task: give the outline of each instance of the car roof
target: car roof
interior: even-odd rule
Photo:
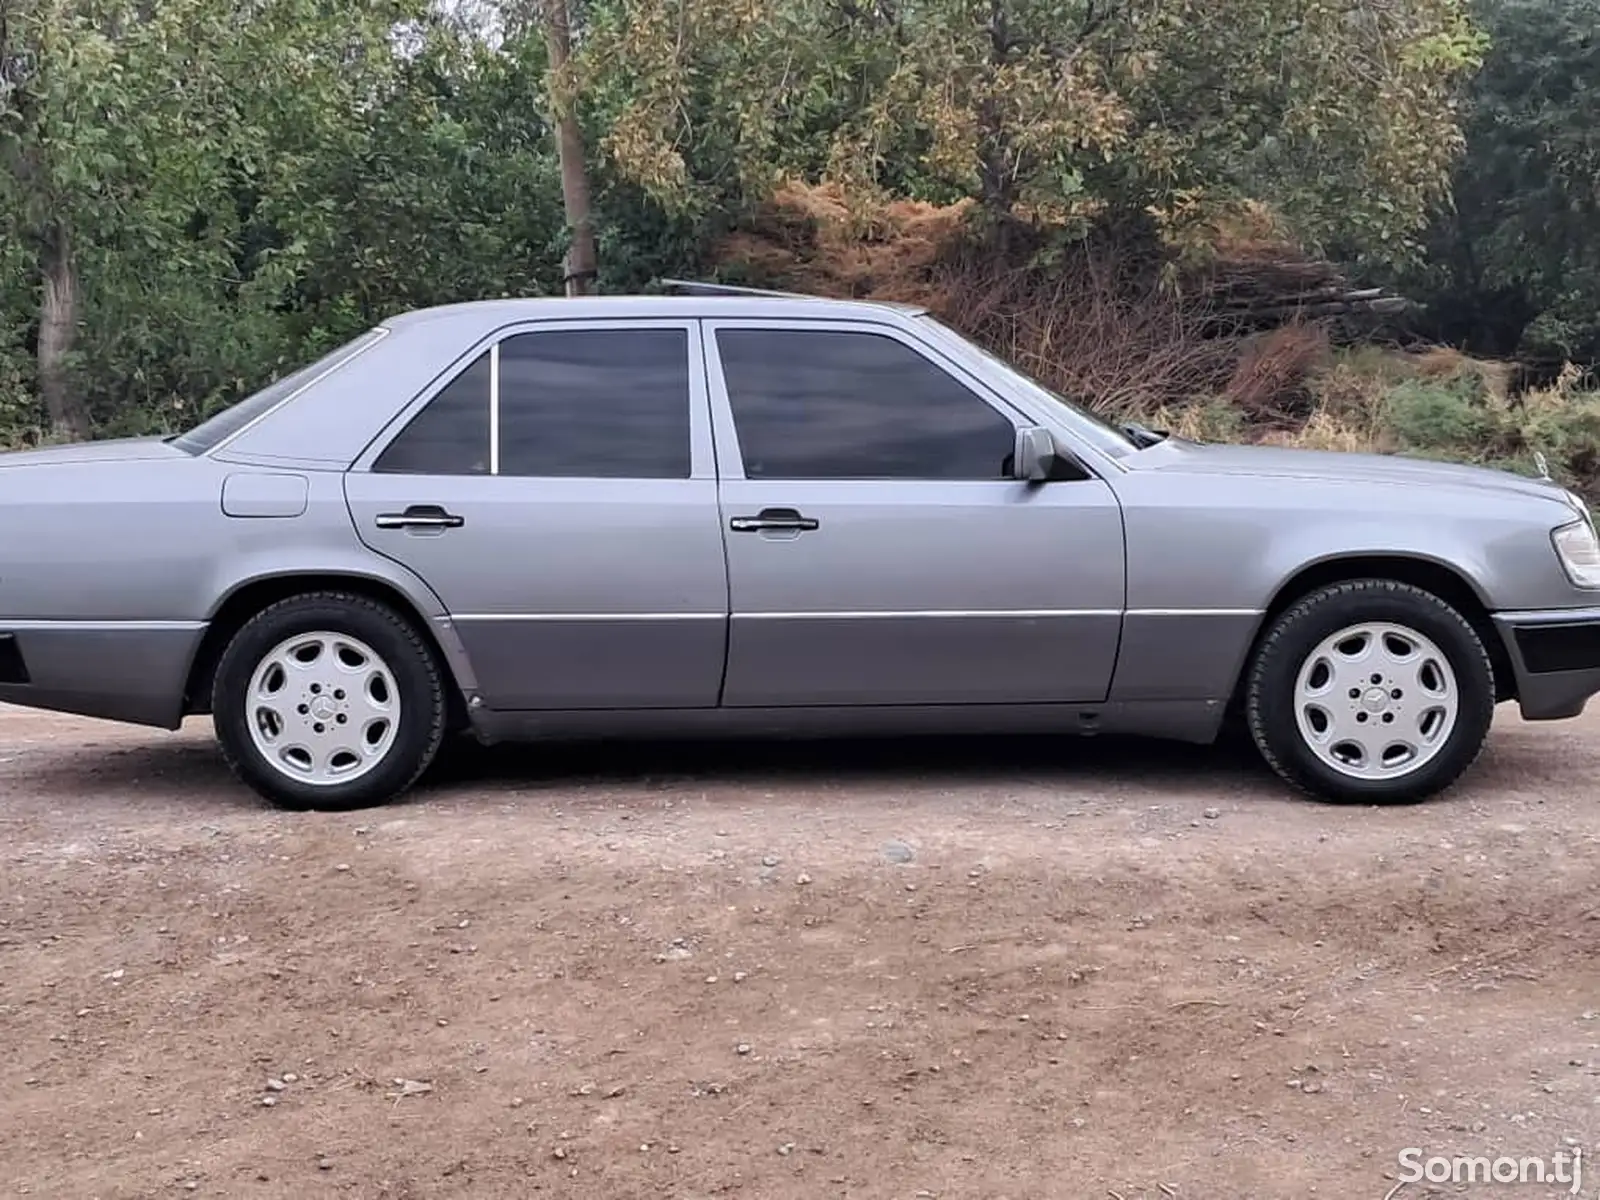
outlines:
[[[927,311],[919,306],[879,301],[845,300],[797,294],[759,293],[753,291],[741,293],[670,295],[611,295],[587,297],[534,297],[475,300],[414,310],[385,319],[381,324],[394,331],[446,318],[475,317],[490,325],[528,320],[634,317],[643,318],[721,317],[732,318],[880,318],[886,310],[910,317]]]

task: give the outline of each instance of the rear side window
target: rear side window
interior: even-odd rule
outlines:
[[[690,383],[687,332],[681,329],[540,331],[512,336],[501,343],[499,369],[500,473],[520,476],[659,479],[690,476]]]
[[[484,354],[440,391],[381,454],[373,469],[382,472],[445,474],[493,474],[553,478],[688,478],[691,460],[689,342],[683,329],[594,329],[541,331],[512,335]],[[491,437],[492,414],[498,412],[498,438]]]
[[[994,480],[1009,478],[1009,457],[1014,453],[1015,427],[1008,418],[932,361],[896,339],[871,332],[780,329],[720,329],[716,339],[746,475],[750,479],[839,479]]]

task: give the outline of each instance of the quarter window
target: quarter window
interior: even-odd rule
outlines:
[[[864,331],[721,329],[716,338],[746,474],[751,479],[828,479],[998,480],[1009,477],[1009,459],[1014,450],[1015,427],[1010,420],[936,364],[894,338]]]
[[[490,467],[490,353],[485,352],[433,397],[388,446],[374,464],[374,471],[389,473],[454,475],[488,474]]]

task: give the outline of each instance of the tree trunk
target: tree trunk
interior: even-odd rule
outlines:
[[[1016,197],[1016,176],[1012,166],[1006,116],[995,98],[984,96],[978,110],[980,201],[995,230],[1005,230],[1013,213]],[[1001,0],[990,0],[990,13],[987,27],[990,43],[988,74],[997,79],[1012,59],[1011,39],[1005,7]]]
[[[91,434],[89,414],[80,395],[74,391],[66,361],[76,337],[78,316],[78,281],[68,230],[57,221],[51,221],[45,231],[41,246],[42,301],[37,353],[39,385],[53,436],[77,440],[87,439]]]
[[[571,235],[564,270],[565,291],[568,296],[588,295],[594,290],[597,270],[597,251],[584,144],[568,67],[572,49],[568,0],[543,0],[540,8],[549,61],[549,88],[556,122],[558,154],[566,222]]]

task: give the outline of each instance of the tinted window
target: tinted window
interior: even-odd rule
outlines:
[[[878,334],[828,331],[726,329],[716,336],[747,476],[751,478],[800,479],[841,478],[872,479],[981,480],[1006,478],[1016,430],[1009,420],[943,370],[902,343]]]
[[[488,474],[490,467],[490,355],[485,352],[442,390],[421,410],[379,456],[373,469],[380,472],[426,474]]]
[[[673,329],[540,331],[510,337],[500,344],[500,474],[553,477],[686,478],[690,473],[690,391],[687,332]]]

